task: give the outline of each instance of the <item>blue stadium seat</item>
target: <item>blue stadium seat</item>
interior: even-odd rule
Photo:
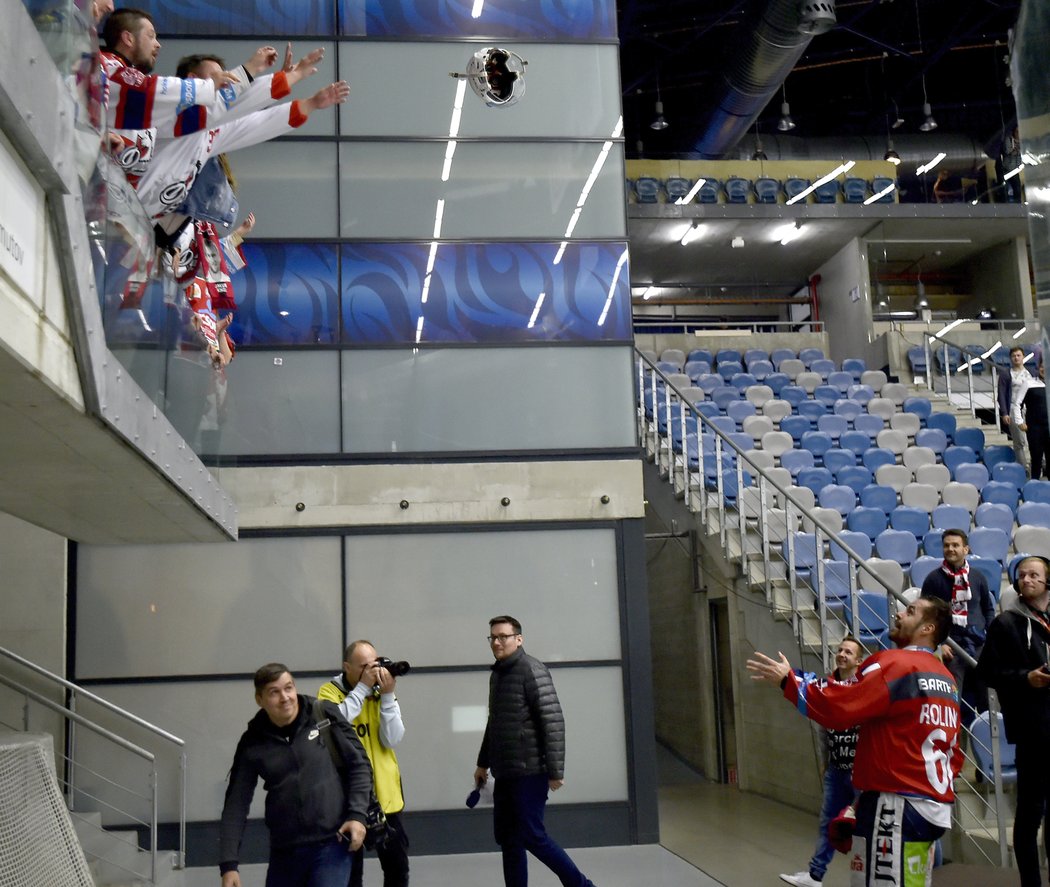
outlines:
[[[1003,575],[1003,566],[999,561],[989,558],[985,558],[971,555],[968,559],[971,569],[975,569],[982,573],[988,581],[989,589],[997,603],[999,599]]]
[[[827,380],[827,384],[836,389],[839,393],[840,398],[844,396],[848,391],[850,386],[856,382],[852,374],[844,370],[840,370],[829,373]]]
[[[841,435],[839,441],[839,446],[845,449],[850,449],[861,457],[871,446],[872,440],[867,434],[862,431],[852,430],[854,431],[848,431]]]
[[[693,181],[679,176],[671,176],[666,179],[664,183],[664,189],[667,195],[668,202],[675,203],[679,200],[687,196],[693,185]]]
[[[639,204],[654,204],[659,202],[660,188],[660,184],[658,180],[649,176],[643,176],[635,180],[635,192],[637,196],[637,200]]]
[[[1011,462],[1015,461],[1015,455],[1011,446],[1005,445],[991,445],[985,447],[983,458],[984,464],[992,471],[995,465],[1005,462]]]
[[[975,760],[976,781],[994,785],[995,777],[993,758],[993,750],[995,742],[992,737],[991,723],[992,713],[984,710],[975,717],[970,727],[972,737],[970,743],[970,747]],[[998,722],[998,740],[1001,778],[1003,785],[1017,782],[1016,747],[1008,742],[1002,716],[998,711],[994,716]]]
[[[913,375],[917,377],[925,375],[927,368],[926,352],[923,346],[913,346],[907,350],[906,355],[912,370]]]
[[[811,427],[808,419],[801,416],[787,416],[780,422],[780,430],[789,433],[797,444],[802,441],[802,435],[811,431]]]
[[[1044,480],[1032,479],[1025,484],[1022,490],[1022,496],[1025,501],[1050,503],[1050,481]]]
[[[977,527],[969,535],[969,547],[975,556],[991,558],[1005,564],[1010,543],[1010,536],[1001,529],[989,527]]]
[[[924,554],[913,561],[910,570],[910,577],[911,585],[921,588],[924,580],[931,573],[940,568],[943,562],[943,557],[934,557]]]
[[[856,419],[856,417],[863,413],[863,407],[855,401],[845,398],[841,398],[834,403],[833,412],[837,415],[843,416],[847,421],[852,422]]]
[[[934,451],[938,456],[942,456],[949,444],[948,437],[945,432],[937,428],[928,428],[921,429],[915,434],[914,441],[915,445],[926,447]]]
[[[826,385],[818,385],[813,392],[813,398],[824,405],[829,410],[833,409],[835,404],[841,397],[842,392],[834,386]]]
[[[810,184],[810,180],[804,178],[794,177],[788,177],[784,183],[784,191],[786,198],[790,200],[808,188]],[[799,202],[806,202],[807,198]]]
[[[849,398],[866,405],[875,395],[874,390],[871,386],[863,384],[851,385],[847,392]]]
[[[794,479],[800,472],[805,469],[814,467],[815,463],[813,455],[810,451],[806,450],[795,449],[784,452],[780,457],[780,466],[789,470]]]
[[[874,447],[868,447],[861,455],[862,464],[874,473],[882,465],[896,464],[896,457],[893,451],[886,448]]]
[[[767,351],[763,349],[754,348],[745,350],[742,356],[743,363],[749,372],[752,364],[758,360],[769,361],[769,355]]]
[[[878,557],[895,561],[907,571],[918,555],[918,543],[915,535],[908,531],[895,529],[887,529],[879,534],[874,541],[875,551]]]
[[[884,191],[896,182],[894,179],[882,176],[875,176],[871,181],[871,187],[872,195],[878,194]],[[875,200],[874,203],[895,203],[897,190],[892,190]]]
[[[847,467],[854,467],[856,464],[856,455],[851,451],[836,447],[832,447],[824,452],[822,461],[824,466],[835,474],[840,470]]]
[[[972,484],[980,491],[989,480],[990,476],[989,472],[986,466],[980,463],[975,462],[958,464],[953,474],[953,479],[959,482]]]
[[[978,527],[993,527],[998,528],[1012,535],[1015,520],[1014,513],[1010,507],[1004,504],[989,502],[984,502],[978,506],[974,514],[974,525]]]
[[[849,486],[858,495],[865,488],[873,482],[873,476],[871,471],[867,467],[854,465],[841,468],[836,474],[836,482],[843,485]]]
[[[847,518],[847,529],[863,533],[873,540],[888,527],[888,517],[881,509],[859,506],[853,510]]]
[[[1016,516],[1018,525],[1026,525],[1050,528],[1050,504],[1038,502],[1022,502],[1017,509]]]
[[[709,418],[722,414],[717,404],[707,401],[694,405],[696,410],[703,415]]]
[[[1028,479],[1024,466],[1016,462],[1002,462],[995,465],[991,470],[991,477],[993,481],[1000,481],[1013,484],[1019,491],[1023,488]]]
[[[697,386],[704,390],[708,396],[717,388],[724,386],[724,381],[719,375],[712,373],[700,375],[694,381]]]
[[[968,532],[970,526],[971,516],[968,509],[960,505],[940,504],[932,511],[931,520],[932,527],[944,530],[951,529],[961,529]]]
[[[728,385],[722,385],[707,393],[709,400],[716,404],[720,410],[725,411],[729,403],[736,401],[742,401],[744,398],[743,393],[738,389]]]
[[[942,539],[943,531],[939,529],[932,529],[923,536],[923,550],[926,555],[937,557],[943,559],[943,548]]]
[[[854,427],[856,431],[865,433],[869,439],[869,444],[875,441],[880,431],[884,429],[885,425],[885,421],[882,417],[868,413],[863,413],[854,420]]]
[[[755,360],[748,364],[748,370],[758,381],[763,381],[774,373],[773,364],[768,360]]]
[[[725,181],[724,188],[727,203],[734,204],[747,204],[751,191],[751,181],[742,178],[734,176],[729,178]]]
[[[834,482],[834,478],[830,471],[823,467],[804,468],[797,474],[796,483],[799,486],[806,487],[813,491],[814,495],[819,495],[820,490],[824,487]]]
[[[866,180],[856,177],[846,177],[843,187],[844,200],[846,203],[861,204],[868,198],[868,184]]]
[[[794,385],[787,385],[782,388],[778,397],[790,403],[796,411],[799,405],[807,399],[808,395],[804,388]]]
[[[866,647],[884,649],[889,647],[888,629],[889,623],[889,600],[886,595],[868,591],[861,591],[856,594],[859,625],[850,627],[854,634]],[[852,622],[852,610],[846,607],[847,623]]]
[[[717,204],[722,187],[722,182],[717,179],[705,177],[705,184],[701,186],[696,198],[696,202],[703,204]]]
[[[700,360],[687,360],[683,371],[695,381],[705,375],[711,375],[711,367],[708,362]]]
[[[842,546],[837,543],[840,542],[853,550],[855,554],[864,559],[871,557],[873,544],[871,539],[866,533],[852,530],[843,530],[835,537],[829,540],[830,552],[833,559],[847,561],[848,556]]]
[[[791,544],[788,538],[784,539],[782,545],[782,556],[786,562],[789,558],[789,544],[793,548],[795,571],[799,573],[808,574],[809,570],[816,565],[818,558],[815,533],[795,532]]]
[[[824,432],[830,435],[834,441],[838,441],[842,434],[849,430],[849,425],[847,419],[839,415],[831,414],[818,416],[817,425],[817,430]]]
[[[991,502],[1001,504],[1010,508],[1012,512],[1016,513],[1019,500],[1019,492],[1013,484],[999,481],[989,481],[981,491],[981,502]]]
[[[843,358],[841,366],[841,370],[850,373],[855,381],[859,382],[862,374],[867,368],[866,363],[863,359],[857,358]]]
[[[918,415],[923,422],[932,414],[932,406],[931,402],[928,398],[921,396],[910,396],[904,399],[901,411]]]
[[[755,375],[747,372],[740,372],[732,375],[729,381],[730,385],[736,388],[742,392],[746,390],[747,388],[758,384],[758,380]]]
[[[716,351],[714,362],[716,366],[720,366],[724,362],[728,362],[743,363],[742,353],[738,349],[727,348]]]
[[[813,360],[808,368],[811,372],[815,372],[821,375],[825,381],[831,373],[836,372],[838,368],[833,360],[825,357]]]
[[[799,350],[798,359],[802,361],[808,371],[810,370],[814,361],[824,359],[825,355],[822,349],[814,347],[806,347]]]
[[[946,448],[941,456],[943,464],[948,467],[954,478],[959,467],[964,464],[972,463],[976,463],[978,458],[976,453],[969,447],[952,445]]]
[[[757,415],[757,410],[754,404],[746,400],[737,400],[727,403],[726,408],[726,415],[734,421],[738,428],[742,427],[743,421],[750,416]]]
[[[814,202],[818,204],[832,204],[837,202],[841,189],[841,187],[837,179],[833,179],[825,182],[815,189],[813,193]]]
[[[756,197],[756,202],[764,204],[777,204],[781,188],[779,180],[769,177],[760,177],[755,179],[754,184],[754,189]]]
[[[783,389],[791,385],[790,377],[783,373],[775,372],[765,378],[764,383],[773,390],[775,396],[779,397]]]
[[[931,412],[926,421],[926,427],[929,429],[941,429],[949,439],[953,439],[955,433],[957,428],[957,422],[956,418],[953,414],[940,412]]]
[[[918,539],[923,537],[930,528],[930,515],[924,509],[913,506],[906,506],[902,505],[896,507],[889,515],[889,526],[895,530],[906,531]]]
[[[726,434],[730,434],[736,432],[736,424],[734,420],[727,416],[716,416],[709,420],[710,426]]]
[[[898,506],[896,491],[890,487],[873,483],[864,487],[860,493],[860,504],[865,507],[878,508],[888,515]]]
[[[797,354],[794,350],[786,348],[777,348],[772,351],[770,355],[770,359],[779,372],[780,365],[782,361],[796,358]]]
[[[849,599],[850,591],[850,564],[844,560],[829,560],[825,559],[823,573],[825,586],[824,591],[826,602],[841,602]]]
[[[743,364],[738,360],[719,360],[717,363],[717,373],[728,382],[735,374],[743,373]]]
[[[845,518],[857,505],[856,494],[852,488],[843,485],[832,483],[820,489],[818,496],[818,502],[821,507],[835,509]]]
[[[712,352],[708,349],[699,348],[691,350],[687,356],[687,361],[704,361],[710,365],[714,364]]]
[[[823,402],[807,399],[799,402],[797,406],[798,414],[808,419],[812,428],[816,428],[817,423],[820,417],[828,414],[829,408]]]
[[[979,454],[982,452],[985,446],[985,434],[980,428],[972,427],[957,428],[952,441],[956,445],[969,447]]]

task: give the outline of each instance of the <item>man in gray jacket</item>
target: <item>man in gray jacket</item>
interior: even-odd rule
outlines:
[[[558,697],[547,666],[524,652],[521,624],[515,618],[504,615],[491,618],[489,640],[495,661],[490,680],[487,724],[477,760],[475,781],[479,788],[487,782],[490,768],[496,781],[493,789],[495,838],[502,848],[505,887],[526,887],[528,880],[526,851],[530,852],[555,873],[564,887],[594,887],[593,883],[582,874],[565,851],[547,835],[543,820],[548,793],[563,786],[565,739],[564,722]]]

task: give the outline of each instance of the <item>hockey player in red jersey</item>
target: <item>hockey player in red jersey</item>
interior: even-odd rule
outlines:
[[[857,684],[806,683],[781,652],[777,660],[757,652],[746,662],[753,679],[781,686],[785,697],[806,716],[831,730],[860,725],[853,775],[854,786],[860,793],[856,806],[856,831],[850,858],[852,887],[910,887],[929,884],[935,842],[950,824],[954,777],[962,765],[962,753],[958,746],[959,718],[958,690],[954,679],[933,652],[947,637],[951,623],[950,607],[938,598],[920,597],[893,618],[889,636],[899,649],[876,652],[861,664]]]

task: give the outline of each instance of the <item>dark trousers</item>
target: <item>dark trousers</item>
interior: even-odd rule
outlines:
[[[399,814],[386,814],[387,827],[390,838],[384,846],[376,849],[376,854],[380,862],[384,876],[383,883],[384,887],[407,887],[409,880],[408,840]],[[352,854],[352,865],[350,873],[349,887],[363,887],[363,873],[364,850],[360,849]]]
[[[345,887],[350,870],[351,860],[345,843],[339,841],[334,837],[323,842],[282,849],[271,849],[265,887]]]
[[[1030,457],[1030,478],[1036,479],[1042,476],[1050,479],[1050,428],[1044,426],[1028,425],[1027,435]]]
[[[1050,855],[1050,772],[1046,765],[1046,744],[1038,739],[1023,739],[1016,744],[1017,794],[1013,838],[1015,857],[1022,887],[1042,887],[1042,877],[1039,866],[1038,831],[1041,822],[1045,820],[1044,843]]]
[[[502,850],[505,887],[527,887],[528,880],[526,852],[530,852],[556,875],[564,887],[593,887],[592,882],[583,875],[563,849],[547,835],[543,821],[548,794],[548,777],[544,774],[496,778],[493,791],[495,838]]]

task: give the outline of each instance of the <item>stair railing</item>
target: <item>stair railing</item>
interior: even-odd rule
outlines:
[[[158,837],[159,816],[158,803],[158,768],[157,755],[77,712],[77,701],[82,700],[97,705],[120,720],[150,733],[178,752],[178,844],[174,858],[174,868],[181,869],[185,864],[186,838],[186,783],[187,759],[183,740],[117,705],[1,646],[0,659],[30,672],[43,679],[46,684],[63,691],[65,704],[58,703],[7,674],[0,673],[0,683],[24,697],[22,730],[30,731],[30,700],[64,718],[67,751],[62,756],[66,766],[66,776],[62,781],[68,807],[73,811],[75,795],[87,793],[77,787],[77,771],[81,764],[77,757],[77,728],[85,729],[109,743],[145,761],[150,767],[148,800],[150,809],[149,822],[138,819],[132,814],[96,798],[103,806],[121,813],[148,830],[151,882],[157,883]],[[118,783],[112,783],[128,794],[135,796],[134,790]],[[61,737],[56,737],[56,747],[61,747]]]
[[[740,560],[742,572],[749,579],[750,553],[763,564],[763,583],[767,604],[775,611],[772,574],[781,563],[790,592],[790,621],[800,649],[818,645],[824,672],[830,672],[830,627],[861,626],[858,594],[859,576],[862,571],[884,589],[888,598],[906,606],[909,601],[839,536],[839,531],[771,476],[693,405],[644,352],[637,349],[639,438],[648,456],[652,456],[688,509],[699,514],[702,524],[711,532],[716,521],[720,545],[728,561]],[[989,698],[992,735],[994,801],[986,798],[962,772],[956,782],[970,788],[984,811],[982,819],[995,816],[994,834],[983,824],[978,830],[998,845],[998,860],[992,858],[960,821],[961,811],[953,812],[960,834],[970,838],[975,849],[990,865],[1009,865],[1004,811],[1005,803],[998,743],[998,704],[993,692]],[[848,623],[829,607],[823,553],[825,543],[831,540],[845,554],[849,568]],[[801,580],[797,572],[796,527],[813,527],[816,557],[809,580]],[[819,619],[819,641],[806,641],[803,610],[811,605]],[[745,495],[744,465],[756,481],[758,502],[749,510]],[[785,503],[783,527],[774,526],[769,503],[773,497]],[[697,424],[696,469],[692,468],[688,432],[691,419]],[[951,638],[946,641],[956,655],[973,667],[977,662]],[[754,552],[748,552],[749,520],[755,521],[759,544]],[[966,717],[961,731],[970,737],[971,750],[963,754],[978,773],[971,744],[978,741],[968,729]],[[705,454],[700,430],[713,434],[713,454]],[[676,417],[681,431],[681,448],[676,447],[673,426]],[[774,549],[776,537],[783,537],[786,550],[779,556]],[[735,483],[735,506],[726,500]],[[708,479],[708,461],[713,462],[712,478]],[[733,551],[734,533],[740,550]]]

